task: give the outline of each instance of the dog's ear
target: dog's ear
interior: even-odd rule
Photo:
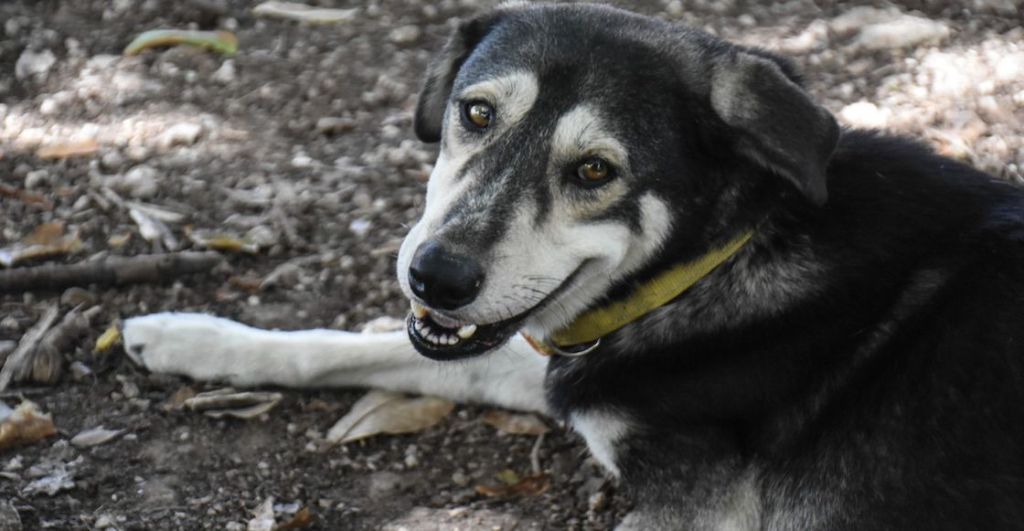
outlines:
[[[738,148],[741,153],[760,165],[789,180],[813,203],[820,205],[827,200],[826,167],[838,140],[839,130],[837,123],[829,112],[815,103],[795,80],[795,70],[776,58],[750,50],[733,50],[718,58],[713,66],[710,98],[713,109],[724,123],[739,134]]]
[[[429,68],[418,101],[414,119],[414,128],[417,135],[423,142],[438,142],[441,138],[443,117],[456,75],[461,66],[498,20],[501,11],[494,11],[459,23],[449,37],[440,54],[434,59]]]

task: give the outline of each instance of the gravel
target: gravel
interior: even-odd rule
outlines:
[[[45,196],[54,209],[0,195],[0,247],[21,239],[42,223],[62,220],[83,242],[82,252],[55,261],[155,252],[129,214],[142,203],[161,212],[172,235],[188,248],[192,232],[237,234],[262,249],[255,255],[238,253],[209,275],[115,290],[82,285],[75,291],[0,295],[0,343],[18,340],[46,306],[60,300],[64,312],[82,301],[102,308],[87,339],[64,355],[73,368],[54,388],[22,388],[58,423],[58,437],[0,456],[0,525],[20,519],[22,528],[243,529],[268,496],[283,508],[309,507],[315,529],[435,529],[439,528],[610,529],[631,503],[607,481],[574,435],[559,427],[546,435],[538,457],[552,484],[544,494],[518,499],[487,499],[473,489],[506,469],[529,475],[533,436],[502,436],[480,420],[484,409],[460,405],[448,419],[425,432],[321,449],[314,443],[363,394],[359,391],[287,390],[277,408],[253,420],[213,419],[174,406],[176,397],[209,389],[205,385],[139,371],[121,353],[93,354],[94,340],[116,320],[159,310],[205,311],[272,328],[341,327],[356,330],[380,317],[399,316],[407,310],[392,275],[400,237],[419,214],[436,147],[419,143],[412,134],[412,112],[422,73],[457,17],[465,17],[496,3],[490,0],[328,2],[358,12],[346,23],[313,26],[252,14],[256,3],[239,0],[116,0],[11,1],[0,3],[3,38],[0,43],[0,84],[0,184]],[[1004,179],[1024,183],[1024,39],[1019,0],[910,0],[900,3],[726,0],[645,0],[632,5],[640,11],[694,26],[736,41],[788,53],[802,66],[811,92],[845,124],[885,128],[909,135]],[[141,31],[168,27],[236,30],[242,47],[231,59],[197,49],[177,48],[122,58],[121,49]],[[41,160],[34,155],[40,146],[90,140],[100,145],[97,154],[63,160]],[[68,444],[71,436],[100,426],[125,435],[82,449]]]

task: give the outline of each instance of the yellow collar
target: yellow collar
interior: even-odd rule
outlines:
[[[673,300],[739,251],[752,237],[754,231],[748,231],[735,238],[722,247],[714,249],[692,261],[680,264],[662,273],[638,288],[627,298],[583,313],[567,327],[540,341],[524,333],[524,337],[541,354],[583,355],[596,347],[598,340]]]

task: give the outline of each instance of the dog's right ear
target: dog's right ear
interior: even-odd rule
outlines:
[[[795,74],[787,63],[774,59],[767,53],[748,50],[735,50],[720,57],[714,65],[711,80],[711,104],[718,116],[739,135],[738,146],[742,154],[791,182],[811,202],[820,205],[827,200],[826,167],[839,138],[839,127],[830,113],[815,103],[795,80]]]
[[[438,142],[441,138],[444,114],[457,72],[473,50],[483,39],[499,19],[501,11],[494,11],[459,23],[449,37],[439,56],[435,58],[429,67],[423,87],[420,93],[414,119],[415,134],[424,142]]]

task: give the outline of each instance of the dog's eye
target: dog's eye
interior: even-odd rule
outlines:
[[[579,165],[576,171],[577,176],[584,185],[593,186],[602,184],[611,178],[613,174],[613,170],[607,162],[600,158],[594,157],[585,160]]]
[[[494,109],[487,103],[480,101],[472,101],[464,104],[463,112],[465,119],[474,127],[482,130],[487,128],[490,124],[494,115]]]

